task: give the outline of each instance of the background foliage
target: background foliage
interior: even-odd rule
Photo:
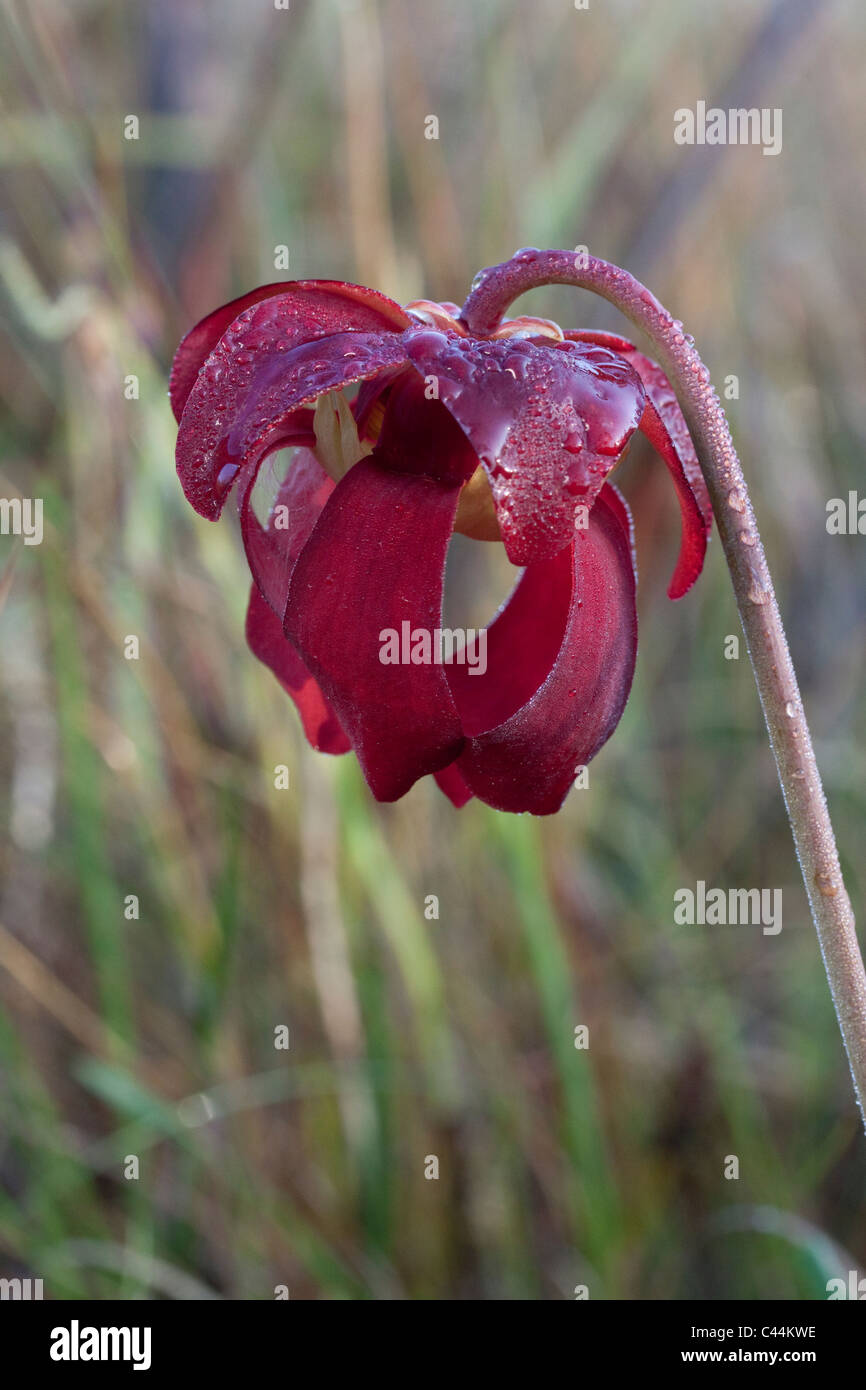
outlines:
[[[827,1278],[866,1266],[864,1145],[746,657],[724,660],[724,637],[740,631],[718,544],[699,587],[677,606],[663,592],[677,550],[678,514],[662,465],[637,449],[617,475],[637,513],[641,639],[635,688],[620,729],[557,818],[506,818],[474,804],[457,814],[428,780],[395,806],[374,805],[353,762],[311,754],[282,691],[242,645],[247,573],[236,531],[195,518],[175,481],[166,374],[179,335],[209,308],[274,275],[274,246],[289,246],[291,277],[347,277],[401,298],[462,299],[474,272],[524,245],[586,246],[639,274],[694,334],[717,383],[737,374],[741,395],[727,406],[764,530],[856,906],[864,894],[864,540],[826,534],[825,501],[858,486],[866,431],[863,231],[866,16],[852,4],[606,0],[578,13],[566,0],[292,0],[287,12],[264,0],[34,0],[2,7],[0,149],[7,213],[0,237],[0,493],[45,498],[44,544],[1,543],[0,1273],[43,1276],[50,1297],[268,1297],[284,1282],[294,1298],[559,1299],[586,1282],[593,1298],[824,1298]],[[711,105],[783,108],[784,152],[674,145],[673,111],[703,98]],[[783,888],[784,929],[674,927],[673,892],[696,883]],[[464,544],[448,565],[451,617],[486,621],[506,590],[491,548]],[[569,326],[622,327],[608,306],[560,288],[520,302]],[[273,1028],[290,1026],[291,1051],[274,1051]],[[291,789],[274,790],[274,764],[290,766]],[[140,139],[123,139],[125,115],[140,116]],[[123,659],[126,635],[140,636],[140,659]],[[128,1154],[140,1156],[141,1180],[123,1178]],[[572,1046],[578,1023],[590,1027],[589,1051]],[[423,918],[426,895],[439,896],[440,920]],[[725,1156],[739,1157],[740,1180],[724,1180]],[[423,138],[428,114],[439,116],[440,140]],[[428,1154],[440,1160],[439,1182],[423,1178]]]

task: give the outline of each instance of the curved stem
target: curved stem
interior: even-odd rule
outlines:
[[[651,292],[621,268],[579,252],[527,250],[477,276],[461,315],[471,332],[484,335],[494,329],[511,301],[527,290],[547,283],[562,283],[588,289],[609,300],[649,337],[676,393],[693,438],[712,501],[714,513],[730,572],[800,865],[861,1112],[866,1120],[866,980],[851,905],[841,874],[838,853],[795,674],[752,506],[724,412],[693,342]]]

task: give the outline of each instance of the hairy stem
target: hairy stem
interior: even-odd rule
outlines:
[[[463,308],[462,317],[472,333],[485,334],[494,329],[510,303],[523,292],[546,283],[563,283],[591,290],[610,301],[647,335],[674,388],[688,424],[712,500],[714,513],[730,572],[803,877],[860,1109],[866,1120],[866,979],[850,901],[842,878],[836,844],[789,650],[746,484],[722,407],[692,340],[651,293],[626,271],[579,251],[529,251],[518,252],[512,261],[480,273]]]

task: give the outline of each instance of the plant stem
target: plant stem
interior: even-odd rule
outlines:
[[[526,251],[478,276],[461,314],[470,331],[483,335],[495,328],[509,304],[527,290],[547,283],[562,283],[588,289],[610,301],[649,337],[676,393],[692,435],[710,495],[733,586],[774,755],[794,841],[861,1112],[866,1121],[866,980],[851,905],[842,877],[836,844],[797,682],[750,498],[721,404],[693,342],[651,292],[623,269],[580,251]]]

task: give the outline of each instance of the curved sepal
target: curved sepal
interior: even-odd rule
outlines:
[[[264,300],[278,298],[283,301],[282,312],[287,321],[292,321],[309,339],[356,326],[367,330],[392,327],[402,331],[410,321],[401,307],[379,292],[345,282],[324,280],[270,282],[228,302],[201,319],[183,338],[174,356],[169,383],[169,396],[175,418],[179,423],[184,407],[202,366],[225,332],[243,312]]]
[[[488,630],[487,671],[475,677],[464,667],[449,667],[449,677],[468,742],[455,765],[469,790],[491,806],[504,811],[549,814],[558,810],[572,786],[578,766],[586,765],[617,727],[631,686],[637,647],[634,560],[629,513],[623,501],[610,485],[605,485],[592,509],[587,530],[577,533],[572,545],[551,559],[529,566],[508,603]]]
[[[439,398],[460,426],[488,474],[502,537],[511,562],[521,566],[552,556],[572,541],[577,505],[591,507],[608,474],[625,447],[642,414],[646,396],[637,374],[621,357],[601,347],[564,342],[553,345],[520,339],[480,340],[420,328],[405,335],[409,360],[423,378],[435,381]]]
[[[338,718],[292,643],[284,635],[281,622],[263,597],[257,585],[252,584],[245,625],[247,642],[253,654],[271,670],[297,707],[307,740],[315,750],[332,754],[342,754],[350,751],[351,745],[339,722]]]
[[[712,523],[712,509],[708,491],[688,427],[673,389],[664,371],[626,339],[608,333],[585,333],[577,331],[565,335],[572,341],[598,343],[617,353],[632,365],[644,384],[647,400],[639,427],[666,464],[674,482],[681,508],[682,536],[679,557],[668,590],[670,599],[678,599],[687,593],[701,573]]]

